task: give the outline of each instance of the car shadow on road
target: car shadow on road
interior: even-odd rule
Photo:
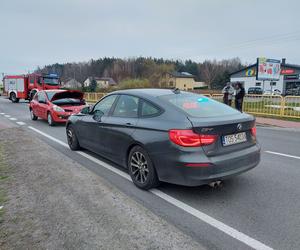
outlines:
[[[187,200],[193,202],[197,202],[202,201],[207,204],[214,204],[219,203],[230,202],[230,200],[237,200],[242,197],[245,198],[245,190],[249,190],[249,186],[253,186],[253,179],[251,174],[247,173],[246,174],[227,179],[223,181],[221,187],[213,188],[208,185],[204,185],[195,187],[190,187],[177,185],[166,183],[162,183],[159,189],[164,192],[169,194],[181,200]]]

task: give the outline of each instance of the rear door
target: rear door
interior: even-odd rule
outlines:
[[[39,105],[38,100],[38,94],[36,94],[30,102],[30,107],[31,107],[33,111],[36,116],[40,116],[38,114],[38,109]]]

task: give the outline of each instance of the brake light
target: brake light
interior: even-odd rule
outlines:
[[[214,143],[217,139],[217,135],[213,135],[197,134],[195,133],[191,130],[175,130],[175,129],[169,131],[169,137],[172,142],[178,145],[186,147],[195,147],[207,145]]]
[[[256,132],[257,134],[256,127],[255,126],[251,128],[251,132],[252,136],[256,137]]]

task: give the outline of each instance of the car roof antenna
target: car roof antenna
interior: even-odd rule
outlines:
[[[180,94],[180,89],[179,88],[175,88],[172,90],[174,94]]]

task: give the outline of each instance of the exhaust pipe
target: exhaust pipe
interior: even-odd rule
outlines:
[[[208,184],[210,187],[215,188],[222,187],[222,181],[218,180],[220,181],[215,181]]]

